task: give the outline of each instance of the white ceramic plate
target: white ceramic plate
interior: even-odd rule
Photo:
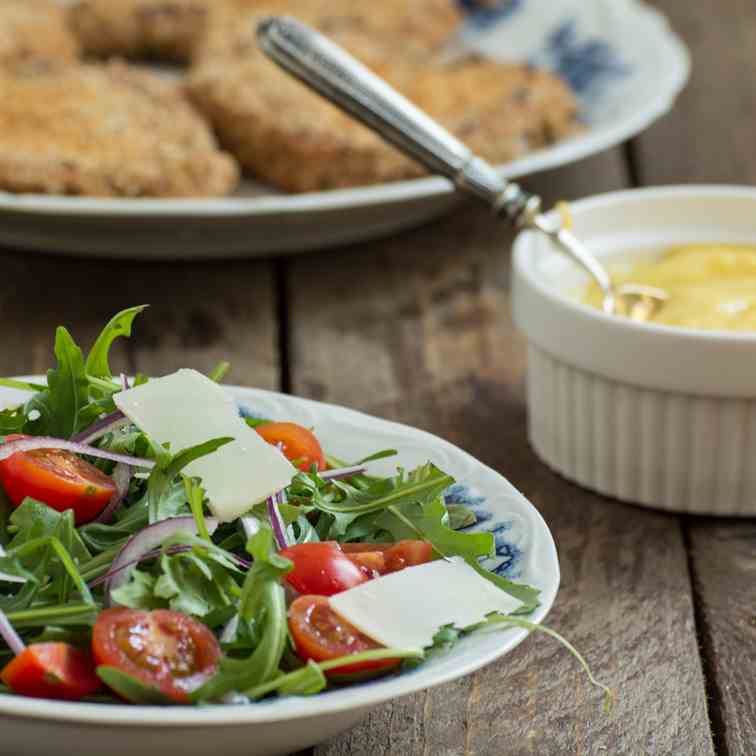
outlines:
[[[53,253],[148,259],[227,258],[300,252],[378,237],[425,222],[451,208],[457,199],[448,182],[437,177],[354,189],[285,196],[248,184],[234,198],[199,200],[116,200],[0,193],[0,244]],[[687,50],[658,12],[635,0],[459,0],[471,12],[454,45],[505,61],[530,61],[559,72],[578,93],[587,130],[580,135],[501,167],[507,177],[519,177],[567,164],[603,150],[640,132],[669,109],[688,78],[689,64]]]
[[[324,693],[315,697],[292,697],[253,704],[202,708],[171,708],[63,703],[0,695],[0,725],[3,753],[47,756],[52,750],[84,756],[178,753],[187,756],[221,752],[226,756],[267,756],[295,751],[328,739],[358,722],[372,706],[464,676],[509,652],[527,636],[523,630],[500,630],[467,638],[446,655],[404,675]],[[387,474],[400,464],[408,468],[431,460],[458,480],[446,496],[471,508],[479,520],[473,528],[495,532],[498,555],[484,566],[541,589],[541,603],[531,619],[540,623],[553,603],[559,586],[559,569],[555,545],[546,524],[532,505],[503,477],[454,446],[428,433],[338,407],[259,390],[232,388],[240,406],[263,418],[292,420],[315,428],[324,445],[334,454],[352,460],[386,447],[399,449],[399,457],[379,463]],[[19,403],[24,393],[0,388],[0,406]]]

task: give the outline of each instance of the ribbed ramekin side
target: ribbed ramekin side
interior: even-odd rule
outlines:
[[[529,437],[536,452],[550,467],[579,484],[619,499],[666,510],[704,514],[755,516],[756,512],[756,400],[701,397],[640,388],[599,376],[563,363],[530,344],[529,349],[528,383]]]

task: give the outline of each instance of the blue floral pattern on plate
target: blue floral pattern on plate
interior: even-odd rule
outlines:
[[[624,77],[631,73],[631,67],[622,62],[617,53],[607,41],[597,38],[580,39],[575,18],[570,18],[557,26],[548,36],[544,50],[535,55],[534,61],[556,72],[569,83],[573,90],[584,97],[600,96],[602,88],[613,79]]]
[[[489,570],[509,579],[516,579],[521,577],[521,564],[523,553],[521,549],[513,539],[507,536],[513,531],[513,520],[497,520],[492,522],[494,515],[486,506],[486,498],[475,489],[461,483],[455,483],[446,490],[444,497],[446,505],[457,504],[467,507],[475,516],[476,522],[464,529],[493,533],[495,543],[495,556],[482,560],[482,564]]]
[[[595,13],[588,12],[582,0],[563,0],[538,4],[538,0],[456,0],[466,14],[467,39],[475,47],[476,37],[494,33],[502,50],[514,55],[514,59],[526,60],[532,64],[552,70],[567,81],[580,98],[585,109],[599,105],[608,84],[633,74],[633,67],[623,58],[614,41],[602,36],[595,24]]]
[[[467,15],[469,23],[476,28],[484,29],[512,15],[521,9],[524,4],[524,0],[458,0],[459,5]]]

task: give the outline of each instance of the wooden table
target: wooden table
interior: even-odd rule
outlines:
[[[586,654],[598,676],[618,690],[619,702],[611,716],[602,714],[599,693],[589,687],[575,663],[556,643],[534,636],[501,661],[465,679],[382,706],[355,730],[314,750],[317,756],[565,754],[755,754],[756,742],[756,525],[751,521],[710,520],[657,513],[611,501],[565,482],[540,463],[526,443],[523,342],[509,320],[509,231],[475,208],[464,208],[443,221],[398,238],[327,253],[278,260],[187,265],[80,262],[9,252],[0,257],[0,374],[42,371],[48,366],[54,325],[64,323],[86,344],[109,315],[124,306],[149,301],[154,309],[138,324],[136,338],[118,352],[124,370],[162,373],[187,365],[207,370],[221,358],[233,361],[232,382],[280,390],[354,407],[425,428],[456,443],[506,475],[542,512],[554,532],[561,556],[563,584],[549,622]],[[658,1],[692,48],[696,64],[692,82],[673,113],[630,144],[528,184],[554,201],[628,186],[695,181],[755,183],[756,177],[756,86],[756,6],[748,0]]]

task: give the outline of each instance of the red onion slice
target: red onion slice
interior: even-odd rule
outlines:
[[[111,522],[116,512],[120,507],[127,495],[133,471],[131,466],[124,463],[118,463],[114,469],[112,474],[112,478],[116,486],[116,491],[108,504],[98,517],[92,522],[106,525]]]
[[[317,474],[324,480],[338,480],[351,477],[358,474],[366,472],[366,467],[357,465],[357,466],[327,470]]]
[[[81,443],[44,436],[14,440],[0,445],[0,462],[16,453],[32,451],[38,449],[60,449],[117,462],[150,469],[155,466],[155,461],[121,454],[114,453]]]
[[[112,563],[109,572],[112,576],[105,584],[106,599],[110,604],[110,594],[128,581],[130,571],[124,568],[145,559],[145,555],[159,547],[166,539],[177,533],[182,532],[194,535],[199,535],[195,517],[185,516],[165,519],[146,527],[131,537],[124,545]],[[208,531],[211,535],[218,527],[218,520],[207,517],[205,521]]]
[[[267,509],[273,532],[276,543],[279,550],[287,549],[288,543],[286,532],[286,528],[279,511],[278,504],[283,502],[283,492],[280,491],[275,494],[275,498],[272,496],[266,500]]]
[[[26,646],[8,619],[4,612],[0,609],[0,634],[15,656],[21,654],[26,648]]]
[[[116,411],[101,418],[86,429],[75,435],[71,439],[72,442],[85,444],[89,444],[110,432],[129,424],[130,420],[120,411]]]

